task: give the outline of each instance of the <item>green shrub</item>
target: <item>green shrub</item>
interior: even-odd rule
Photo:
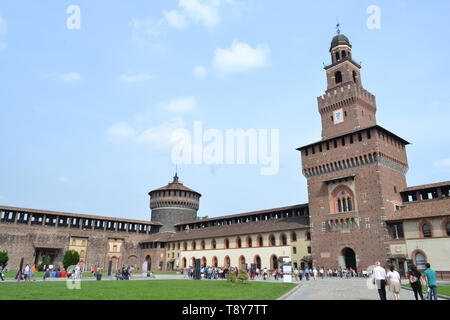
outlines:
[[[9,260],[8,256],[8,252],[6,250],[4,251],[0,251],[0,264],[3,268],[4,269],[7,265],[8,260]]]
[[[45,256],[43,256],[42,261],[37,267],[37,270],[40,271],[45,271],[45,267],[47,266],[48,267],[51,263],[51,258],[47,255]]]
[[[232,271],[228,273],[228,281],[232,282],[230,283],[235,283],[237,279],[236,275],[234,271]]]
[[[245,269],[241,269],[238,276],[238,279],[241,284],[244,283],[248,280],[248,274],[246,270]]]
[[[66,270],[67,270],[68,267],[73,265],[77,265],[80,259],[80,256],[78,252],[74,250],[67,250],[65,254],[63,260],[63,265]]]

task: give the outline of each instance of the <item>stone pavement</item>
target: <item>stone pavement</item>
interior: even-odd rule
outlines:
[[[301,281],[299,286],[289,294],[283,297],[286,300],[380,300],[379,298],[378,291],[371,286],[367,284],[368,278],[362,278],[340,279],[338,278],[324,278],[326,279],[321,279],[305,281],[306,280]],[[402,288],[400,292],[400,300],[415,300],[413,292]],[[387,300],[394,300],[393,296],[388,287],[386,287]]]

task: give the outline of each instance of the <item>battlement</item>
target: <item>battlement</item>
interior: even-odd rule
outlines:
[[[368,106],[372,106],[376,111],[376,100],[375,96],[357,84],[352,82],[342,84],[340,87],[328,90],[325,94],[317,98],[319,111],[322,115],[322,113],[331,111],[340,106],[347,101],[350,102],[354,102],[355,100],[359,100],[365,102]]]

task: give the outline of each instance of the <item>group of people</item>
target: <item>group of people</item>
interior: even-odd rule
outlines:
[[[419,271],[415,265],[412,265],[408,275],[409,283],[414,293],[415,299],[418,300],[419,295],[422,301],[424,299],[422,290],[425,285],[427,288],[427,293],[430,300],[437,300],[437,289],[436,272],[432,269],[430,264],[426,263],[426,269],[423,274]],[[376,266],[373,270],[372,277],[373,284],[377,286],[379,294],[381,300],[386,300],[386,286],[388,286],[395,300],[399,300],[401,287],[401,275],[395,270],[395,266],[391,265],[387,274],[385,268],[381,267],[380,262],[376,262]]]
[[[122,269],[117,271],[116,276],[115,274],[116,280],[130,280],[133,274],[133,270],[134,270],[132,266],[127,266],[129,267],[122,267]]]

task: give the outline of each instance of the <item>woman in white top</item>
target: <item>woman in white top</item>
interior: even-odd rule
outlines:
[[[389,281],[390,285],[390,289],[393,293],[394,298],[395,300],[399,300],[399,297],[401,285],[401,278],[398,272],[396,271],[394,266],[392,266],[391,265],[390,270],[387,274],[387,277]]]

